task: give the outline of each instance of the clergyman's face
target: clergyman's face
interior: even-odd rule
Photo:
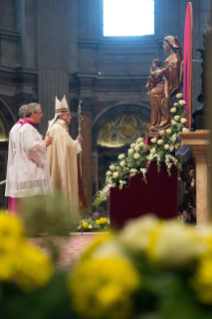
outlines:
[[[33,113],[35,112],[31,113],[33,114],[33,119],[34,123],[40,123],[43,116],[41,108],[38,106],[37,107],[37,113]]]
[[[66,112],[64,113],[63,114],[62,119],[67,123],[65,124],[70,125],[72,117],[71,116],[70,112]]]

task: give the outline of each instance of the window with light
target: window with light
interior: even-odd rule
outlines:
[[[154,35],[154,0],[103,0],[103,36],[135,36]]]

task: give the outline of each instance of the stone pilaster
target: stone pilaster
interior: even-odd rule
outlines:
[[[82,128],[82,134],[83,138],[82,147],[83,150],[82,155],[82,177],[84,188],[86,198],[89,209],[91,213],[92,197],[92,114],[93,104],[91,99],[86,98],[83,100],[82,107],[82,112],[83,120],[81,124]]]

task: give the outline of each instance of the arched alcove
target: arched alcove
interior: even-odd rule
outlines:
[[[15,123],[15,118],[8,105],[0,98],[0,140],[2,139],[7,140],[9,137],[9,132],[12,127]]]
[[[116,104],[112,104],[105,108],[100,112],[98,114],[93,121],[92,126],[92,145],[93,147],[97,147],[97,142],[99,133],[106,123],[110,121],[110,119],[117,115],[123,114],[127,114],[130,116],[133,114],[137,114],[142,116],[149,120],[150,121],[151,112],[150,105],[148,104],[143,103],[131,104],[128,102],[121,102]]]

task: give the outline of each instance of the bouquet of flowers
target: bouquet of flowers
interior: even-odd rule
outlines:
[[[82,229],[83,231],[84,232],[92,232],[105,231],[109,230],[110,225],[110,221],[108,217],[101,217],[100,219],[94,220],[92,218],[84,219],[82,221],[82,226],[81,224],[77,227],[77,231],[80,232]]]

